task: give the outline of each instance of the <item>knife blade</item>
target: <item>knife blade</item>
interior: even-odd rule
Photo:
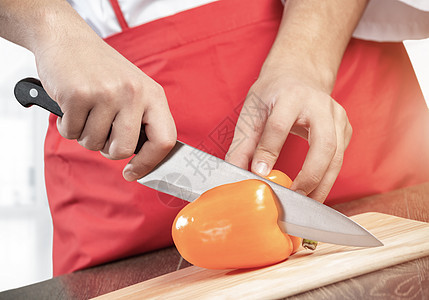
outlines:
[[[295,236],[327,243],[363,247],[374,247],[383,245],[377,238],[364,228],[349,218],[335,210],[323,204],[270,181],[255,174],[226,162],[221,159],[181,142],[177,141],[174,147],[161,163],[145,176],[136,182],[159,191],[182,199],[191,202],[198,198],[204,192],[219,185],[237,182],[248,179],[257,179],[268,183],[278,198],[282,208],[279,217],[279,225],[283,231]],[[25,107],[29,107],[35,104],[61,117],[63,113],[57,103],[49,97],[38,79],[26,78],[17,83],[14,90],[16,99]],[[142,125],[140,138],[135,152],[136,154],[147,139]]]

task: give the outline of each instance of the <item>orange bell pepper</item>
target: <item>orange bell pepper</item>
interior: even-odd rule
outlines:
[[[271,181],[283,186],[287,188],[290,188],[292,184],[292,180],[284,173],[278,170],[272,170],[265,178]]]
[[[287,188],[290,188],[292,184],[292,180],[284,173],[278,170],[272,170],[265,178]],[[293,245],[293,249],[291,254],[295,253],[301,245],[302,243],[302,238],[290,235],[287,236],[290,238]]]
[[[281,231],[277,223],[278,219],[278,210],[276,204],[276,196],[268,184],[259,180],[246,180],[240,182],[218,186],[204,193],[197,199],[182,209],[177,216],[173,224],[172,233],[173,239],[178,250],[184,259],[197,266],[212,269],[248,268],[265,266],[279,262],[285,259],[291,254],[293,247],[290,238]]]

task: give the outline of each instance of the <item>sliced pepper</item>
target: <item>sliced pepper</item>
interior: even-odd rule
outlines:
[[[278,170],[272,170],[265,178],[271,181],[283,186],[287,188],[290,188],[293,182],[286,174]],[[286,235],[290,238],[293,245],[293,249],[291,253],[292,254],[296,252],[298,250],[302,243],[302,238],[290,235],[284,234]]]
[[[172,233],[173,239],[178,250],[184,259],[197,266],[212,269],[251,268],[265,266],[279,262],[287,258],[293,250],[293,245],[290,238],[281,231],[277,223],[278,219],[277,199],[269,185],[259,180],[246,180],[240,182],[219,186],[204,193],[197,199],[182,209],[177,216],[173,224]]]
[[[272,170],[265,178],[271,181],[283,186],[287,188],[290,188],[293,182],[286,174],[278,170]]]

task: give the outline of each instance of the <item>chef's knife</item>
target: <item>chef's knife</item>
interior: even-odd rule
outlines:
[[[138,180],[139,183],[164,193],[192,202],[206,191],[217,186],[249,179],[256,179],[264,181],[271,186],[280,201],[283,209],[279,218],[279,224],[283,231],[289,234],[312,240],[336,244],[353,246],[372,247],[384,245],[364,228],[349,218],[331,208],[312,199],[290,190],[250,172],[228,163],[223,160],[178,141],[164,160],[147,175]],[[61,117],[63,113],[57,103],[49,97],[43,88],[39,80],[32,78],[27,78],[18,82],[15,87],[15,97],[24,107],[29,107],[35,104]],[[147,140],[142,126],[140,138],[135,153],[139,151],[143,143]]]

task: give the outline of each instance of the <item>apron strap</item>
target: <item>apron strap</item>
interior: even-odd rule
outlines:
[[[125,19],[121,9],[119,5],[118,0],[110,0],[111,5],[113,9],[117,19],[122,29],[122,31],[129,29],[129,27]]]

